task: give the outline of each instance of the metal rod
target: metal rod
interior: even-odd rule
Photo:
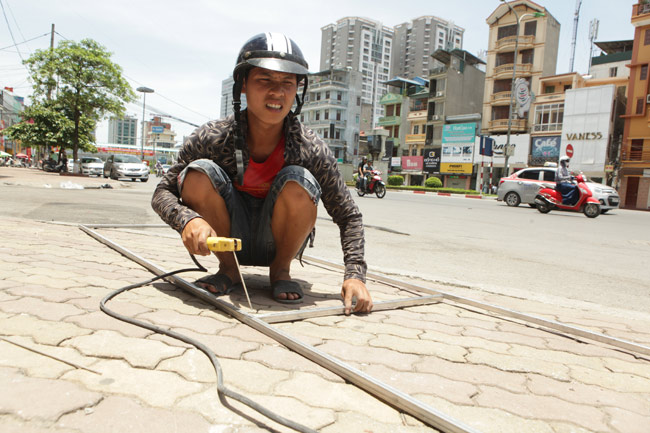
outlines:
[[[369,272],[368,271],[367,277],[424,293],[443,295],[444,299],[461,304],[470,305],[485,310],[500,314],[507,317],[516,318],[525,322],[532,323],[568,334],[581,337],[623,349],[632,352],[639,353],[650,356],[650,347],[613,337],[608,336],[559,322],[519,312],[483,302],[420,286]],[[309,256],[303,256],[303,261],[309,262],[310,261],[321,264],[330,266],[336,269],[344,269],[343,266],[329,261]]]
[[[44,352],[19,343],[13,341],[0,336],[0,340],[4,341],[27,350],[69,365],[78,369],[82,369],[94,373],[98,375],[102,375],[102,373],[96,370],[74,363]]]
[[[277,313],[259,314],[254,316],[268,323],[277,323],[300,320],[308,318],[320,317],[345,314],[345,307],[338,306],[313,308],[297,311],[290,311]],[[388,301],[380,301],[373,304],[372,312],[382,311],[411,306],[426,305],[442,302],[443,295],[430,295],[428,296],[420,296]]]
[[[288,348],[326,368],[385,402],[411,415],[434,428],[453,433],[478,433],[478,431],[433,408],[405,393],[379,381],[359,370],[311,346],[306,344],[271,326],[262,320],[244,312],[233,305],[220,300],[207,292],[195,286],[176,276],[171,276],[167,278],[178,286],[225,312],[234,318],[274,339]],[[161,275],[166,272],[145,259],[122,247],[103,236],[81,225],[80,229],[89,235],[149,270],[156,275]]]

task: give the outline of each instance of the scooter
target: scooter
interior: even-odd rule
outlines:
[[[536,206],[539,212],[545,214],[553,210],[560,210],[578,212],[583,212],[588,218],[594,218],[601,214],[600,202],[592,196],[592,191],[586,186],[584,177],[581,173],[575,179],[578,185],[579,197],[578,201],[573,205],[562,204],[562,194],[551,185],[547,184],[543,184],[535,199]]]
[[[385,184],[380,176],[381,172],[377,169],[371,171],[371,174],[366,184],[365,188],[362,188],[362,179],[358,179],[356,190],[359,196],[363,196],[366,194],[375,194],[380,199],[384,197],[386,193],[386,189]]]
[[[67,164],[66,164],[62,162],[57,162],[56,160],[52,159],[48,159],[43,161],[43,170],[47,172],[67,172]]]

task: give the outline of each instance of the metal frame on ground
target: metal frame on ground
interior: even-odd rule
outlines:
[[[409,414],[431,426],[446,432],[477,432],[474,429],[431,407],[407,394],[379,381],[339,360],[295,339],[269,324],[284,321],[293,321],[311,317],[318,317],[343,313],[343,307],[331,307],[301,310],[300,311],[255,315],[244,312],[235,306],[218,298],[206,291],[176,276],[169,276],[167,280],[282,344],[370,393],[376,397]],[[376,303],[373,310],[385,310],[414,305],[423,305],[447,300],[453,303],[467,305],[540,326],[542,330],[551,330],[607,344],[637,354],[650,355],[650,347],[590,331],[584,329],[474,300],[435,290],[368,272],[367,277],[384,283],[430,295]],[[90,228],[161,228],[167,225],[87,224],[78,226],[87,234],[149,270],[156,275],[167,273],[152,263],[96,232]],[[342,265],[309,256],[303,256],[304,261],[323,265],[335,269],[345,269]]]

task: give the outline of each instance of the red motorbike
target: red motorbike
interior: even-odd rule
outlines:
[[[361,179],[358,180],[356,190],[359,196],[363,196],[366,194],[375,194],[380,199],[384,197],[386,193],[386,188],[384,183],[381,177],[381,171],[374,169],[371,172],[369,177],[365,183],[365,188],[362,187],[363,183]]]
[[[578,212],[583,212],[588,218],[594,218],[601,214],[601,209],[599,201],[592,196],[592,191],[586,186],[584,177],[581,173],[575,179],[578,185],[579,197],[578,201],[573,205],[562,204],[562,194],[549,184],[543,184],[535,199],[536,206],[539,212],[545,214],[553,210],[560,210]]]

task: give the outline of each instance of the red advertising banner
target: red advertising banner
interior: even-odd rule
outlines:
[[[423,162],[424,156],[403,156],[401,160],[402,164],[402,170],[418,171],[422,171],[423,167]]]
[[[141,149],[129,148],[121,148],[106,146],[97,146],[97,150],[100,152],[105,153],[131,154],[137,155],[141,155],[142,153]],[[152,150],[145,149],[144,154],[148,156],[153,156],[154,154]]]

